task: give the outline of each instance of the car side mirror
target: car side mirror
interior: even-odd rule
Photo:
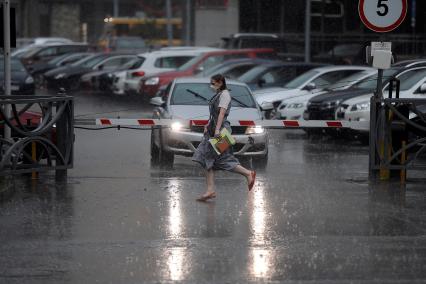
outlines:
[[[424,83],[420,86],[419,93],[424,94],[426,94],[426,83]]]
[[[266,83],[265,79],[261,78],[262,79],[259,79],[257,84],[258,84],[259,87],[263,87]]]
[[[150,101],[150,104],[156,106],[163,107],[165,104],[165,102],[162,97],[158,96],[157,97],[153,97]]]
[[[316,84],[312,82],[310,83],[308,83],[304,88],[305,90],[310,91],[316,89]]]
[[[204,67],[203,66],[199,66],[195,68],[197,69],[194,70],[194,74],[198,74],[203,72],[204,71]]]
[[[102,70],[104,69],[104,65],[100,65],[96,68],[101,71]]]
[[[270,102],[263,102],[260,106],[261,111],[269,111],[274,109],[274,107],[272,103]]]

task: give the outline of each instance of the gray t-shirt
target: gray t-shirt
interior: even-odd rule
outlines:
[[[218,106],[221,108],[227,109],[231,101],[231,96],[228,90],[224,90],[220,95],[219,102]]]

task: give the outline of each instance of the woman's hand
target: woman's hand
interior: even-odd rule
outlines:
[[[220,133],[220,131],[216,129],[214,135],[214,137],[219,137]]]

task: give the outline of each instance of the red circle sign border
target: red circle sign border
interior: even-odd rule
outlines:
[[[387,27],[378,27],[369,22],[367,18],[366,18],[362,8],[364,4],[365,0],[359,0],[359,2],[358,9],[361,20],[366,27],[376,32],[389,32],[397,28],[404,20],[407,14],[407,0],[401,0],[403,5],[403,7],[401,15],[395,23]]]

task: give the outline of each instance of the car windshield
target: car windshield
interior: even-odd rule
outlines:
[[[186,70],[198,62],[202,57],[202,55],[198,55],[200,56],[197,56],[193,58],[181,66],[177,69],[178,71],[182,71]]]
[[[36,54],[42,49],[45,47],[43,46],[39,46],[41,47],[34,47],[25,52],[21,55],[19,56],[23,58],[31,57]]]
[[[378,75],[374,75],[364,79],[358,83],[354,84],[353,88],[364,90],[372,90],[376,88],[377,86],[377,79]],[[397,73],[399,69],[388,69],[383,72],[383,81],[389,80],[392,77]]]
[[[210,83],[179,83],[175,85],[170,101],[170,105],[208,105],[208,101],[213,97],[215,93],[210,87]],[[232,98],[231,102],[233,107],[241,107],[256,108],[256,104],[253,98],[250,93],[249,89],[245,86],[227,84]]]
[[[240,76],[237,80],[246,83],[251,83],[255,81],[259,75],[260,74],[261,74],[269,67],[265,66],[258,66],[253,68],[249,71]]]
[[[56,57],[48,61],[48,63],[54,65],[58,63],[64,59],[66,59],[66,58],[75,56],[75,54],[64,54],[64,55]]]
[[[143,63],[145,60],[145,58],[143,57],[138,57],[136,58],[131,60],[123,65],[122,64],[122,68],[128,70],[128,69],[132,70],[133,69],[140,68]]]
[[[26,72],[26,70],[21,61],[17,59],[11,59],[11,71],[14,72]],[[4,61],[2,57],[0,60],[0,72],[4,72]]]
[[[335,83],[332,84],[326,89],[331,90],[339,89],[353,85],[354,83],[358,81],[362,78],[373,72],[371,71],[362,71],[353,74],[347,77],[345,77]]]
[[[400,81],[400,91],[406,91],[410,89],[421,80],[423,80],[426,76],[426,69],[417,69],[413,70],[410,70],[399,75],[398,78]],[[386,91],[388,88],[387,86]]]
[[[100,62],[105,58],[105,56],[99,55],[94,55],[82,59],[72,64],[72,66],[80,66],[84,68],[90,68],[94,66]]]
[[[287,88],[292,89],[296,89],[302,87],[302,86],[313,78],[321,72],[319,72],[314,70],[310,70],[310,71],[304,73],[294,79],[286,84],[284,87]]]

